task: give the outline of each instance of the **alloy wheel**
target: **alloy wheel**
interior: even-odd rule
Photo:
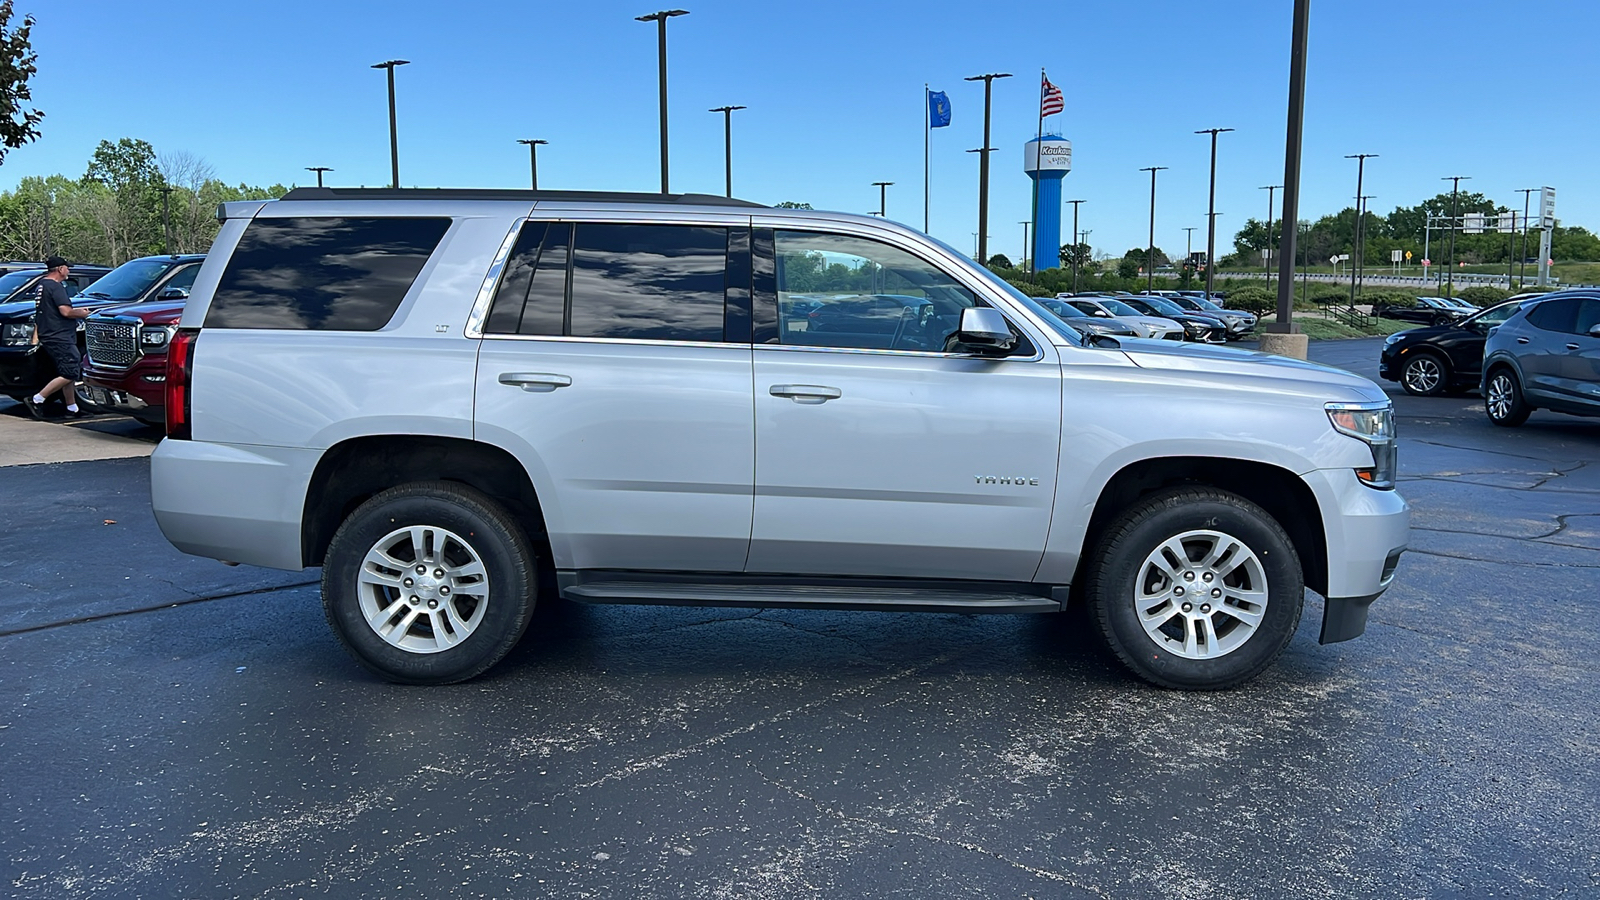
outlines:
[[[357,577],[357,592],[362,616],[372,631],[389,644],[412,653],[429,654],[448,650],[470,637],[483,620],[488,607],[489,585],[487,570],[479,553],[464,539],[451,531],[431,526],[412,526],[394,530],[377,541],[366,554]]]
[[[1197,529],[1174,536],[1151,551],[1140,566],[1133,597],[1138,618],[1147,635],[1168,653],[1187,659],[1211,659],[1223,656],[1246,644],[1261,624],[1269,601],[1265,570],[1259,556],[1240,540],[1222,531]]]
[[[1434,392],[1439,386],[1443,375],[1441,367],[1432,356],[1422,355],[1414,358],[1406,364],[1403,385],[1413,393],[1424,395]]]

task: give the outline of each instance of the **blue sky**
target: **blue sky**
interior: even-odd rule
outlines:
[[[930,3],[820,0],[797,3],[682,0],[691,13],[669,24],[670,129],[673,191],[723,192],[722,116],[707,109],[730,104],[750,107],[734,114],[734,193],[761,202],[806,201],[819,208],[864,212],[877,209],[877,181],[889,181],[888,216],[919,227],[923,221],[923,83],[951,95],[954,124],[933,132],[931,231],[958,247],[972,247],[977,215],[977,154],[982,132],[982,86],[962,77],[1001,70],[1017,77],[995,82],[990,251],[1018,255],[1031,197],[1019,146],[1035,132],[1039,67],[1067,92],[1067,111],[1047,123],[1074,142],[1074,166],[1063,195],[1083,199],[1082,222],[1096,248],[1117,254],[1146,242],[1149,181],[1139,167],[1161,164],[1155,240],[1169,252],[1183,251],[1187,225],[1203,248],[1209,142],[1193,130],[1224,126],[1217,174],[1218,246],[1225,249],[1247,217],[1266,214],[1266,185],[1281,182],[1292,0]],[[525,187],[528,161],[519,137],[541,138],[540,181],[547,188],[654,191],[659,188],[655,25],[632,20],[661,7],[646,0],[393,2],[17,0],[18,13],[33,13],[39,62],[33,102],[47,113],[40,141],[9,154],[0,168],[0,189],[32,174],[81,175],[97,141],[128,136],[203,157],[230,183],[315,182],[303,166],[332,165],[329,184],[385,185],[389,177],[386,87],[375,61],[410,59],[398,72],[401,175],[406,185]],[[1370,152],[1365,188],[1376,211],[1415,203],[1448,186],[1440,176],[1471,175],[1466,187],[1520,208],[1519,188],[1553,185],[1565,223],[1600,226],[1590,166],[1597,135],[1589,45],[1600,14],[1577,0],[1524,2],[1325,0],[1313,4],[1301,212],[1314,217],[1351,204],[1356,166],[1344,154]]]

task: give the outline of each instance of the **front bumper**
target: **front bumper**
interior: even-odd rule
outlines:
[[[53,368],[37,350],[37,345],[0,347],[0,393],[18,397],[33,393],[48,380],[47,370],[53,372]]]
[[[143,357],[130,368],[118,370],[95,366],[92,361],[86,361],[83,373],[83,389],[90,402],[100,407],[117,411],[149,423],[159,423],[164,419],[165,355]]]
[[[1391,585],[1398,563],[1409,541],[1410,506],[1395,490],[1376,490],[1362,484],[1351,469],[1319,469],[1301,476],[1314,493],[1320,508],[1327,548],[1328,569],[1321,643],[1332,643],[1351,639],[1364,633],[1368,607]]]

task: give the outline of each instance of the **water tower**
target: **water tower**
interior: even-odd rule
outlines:
[[[1035,270],[1060,267],[1061,233],[1062,181],[1071,169],[1072,157],[1072,144],[1058,135],[1046,134],[1024,143],[1024,170],[1037,184],[1037,217],[1031,253]]]

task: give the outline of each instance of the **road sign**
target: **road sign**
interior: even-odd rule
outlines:
[[[1421,260],[1421,264],[1423,267],[1427,267],[1431,265],[1431,260],[1426,258]]]
[[[1540,212],[1540,227],[1546,229],[1553,228],[1555,224],[1555,189],[1551,187],[1542,187],[1541,191]]]
[[[1409,256],[1409,254],[1403,254],[1403,252],[1399,249],[1391,251],[1391,262],[1398,263],[1402,261],[1403,256]]]
[[[1404,258],[1409,262],[1412,258],[1412,252],[1408,250],[1409,251],[1405,251]]]
[[[1484,232],[1484,214],[1475,212],[1467,212],[1463,218],[1463,233],[1468,234],[1479,234]]]

